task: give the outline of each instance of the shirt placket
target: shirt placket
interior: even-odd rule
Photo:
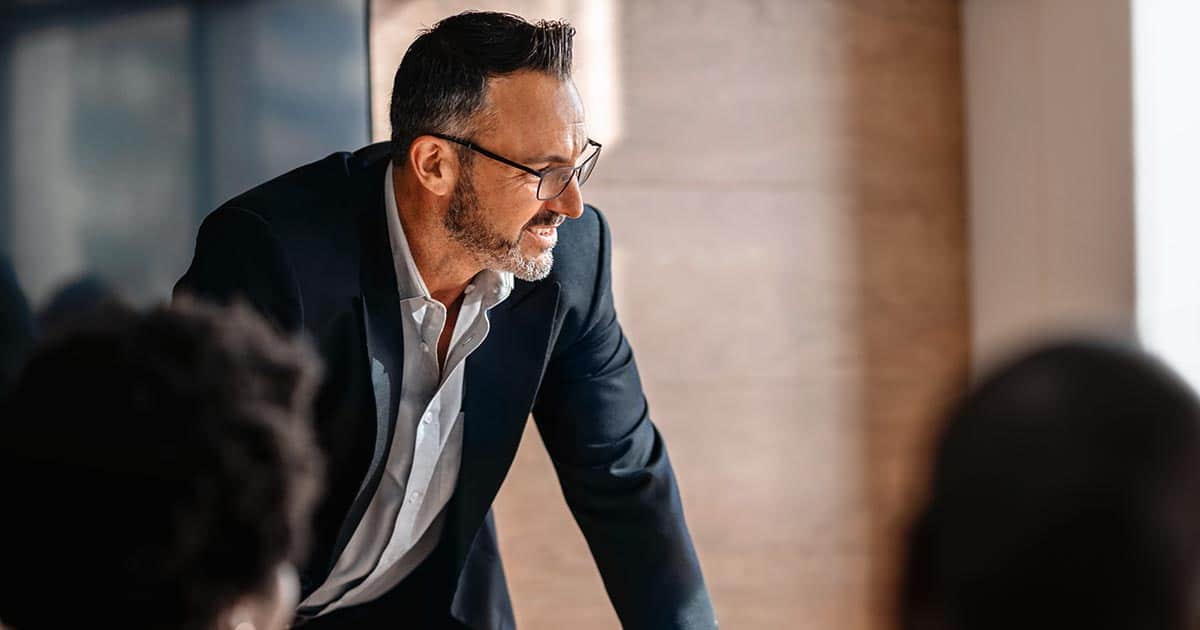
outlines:
[[[472,324],[466,327],[463,337],[451,346],[445,368],[434,393],[419,420],[416,432],[413,461],[403,505],[397,520],[397,530],[404,533],[404,538],[413,539],[421,512],[422,502],[427,494],[447,437],[453,428],[451,424],[457,416],[457,409],[448,410],[443,406],[446,387],[458,382],[452,376],[461,368],[462,358],[471,352],[487,330],[486,313],[481,310],[474,314]],[[441,326],[422,329],[441,335]],[[439,312],[435,308],[428,312]]]
[[[411,312],[419,337],[426,368],[422,372],[431,376],[423,380],[434,393],[417,421],[412,458],[408,477],[403,487],[403,498],[390,539],[381,558],[385,565],[394,564],[415,542],[415,525],[437,462],[441,410],[440,379],[436,356],[437,341],[445,320],[444,309],[434,301],[427,298]]]

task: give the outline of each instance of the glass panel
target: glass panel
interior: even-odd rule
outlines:
[[[269,178],[338,150],[352,150],[369,142],[365,0],[267,0],[216,2],[155,2],[151,8],[132,8],[129,2],[97,1],[82,10],[74,3],[38,3],[0,10],[0,254],[6,254],[34,308],[41,309],[65,286],[90,276],[140,305],[164,300],[190,260],[199,220],[223,200]]]

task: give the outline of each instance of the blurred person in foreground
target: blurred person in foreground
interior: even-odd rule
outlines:
[[[415,39],[396,72],[391,105],[392,141],[329,156],[241,194],[214,211],[201,226],[193,262],[177,288],[220,301],[242,295],[284,330],[304,330],[319,342],[329,373],[318,402],[317,435],[330,460],[327,498],[318,510],[314,549],[302,571],[303,598],[298,617],[309,628],[513,628],[515,624],[490,510],[532,413],[570,509],[585,536],[617,614],[625,628],[709,630],[717,625],[680,504],[679,492],[663,439],[652,423],[632,353],[613,308],[610,265],[612,236],[600,212],[583,204],[580,189],[598,160],[600,145],[587,137],[583,106],[571,78],[573,28],[562,22],[531,23],[510,14],[475,12],[448,17]]]
[[[49,336],[36,348],[0,413],[0,621],[13,630],[107,627],[184,630],[275,630],[287,627],[299,592],[294,560],[303,552],[319,478],[320,458],[311,434],[309,405],[316,386],[317,359],[306,347],[281,339],[247,307],[224,309],[183,300],[144,315],[111,303]]]
[[[1039,350],[995,372],[959,404],[950,416],[936,453],[930,494],[912,532],[900,604],[903,630],[979,630],[1046,629],[1181,630],[1197,627],[1197,579],[1200,572],[1200,405],[1192,390],[1157,361],[1135,350],[1088,343],[1066,343]]]

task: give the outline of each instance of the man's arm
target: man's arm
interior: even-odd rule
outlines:
[[[715,629],[716,620],[682,511],[678,489],[662,437],[651,422],[631,348],[623,334],[614,309],[611,288],[609,231],[604,218],[595,212],[599,225],[599,266],[590,311],[574,338],[559,341],[566,345],[551,358],[533,413],[541,435],[554,464],[567,502],[588,543],[622,625],[634,629]]]
[[[303,321],[300,298],[292,270],[268,223],[252,211],[234,206],[223,206],[208,216],[202,224],[198,234],[195,253],[191,266],[175,286],[174,295],[188,294],[217,303],[226,303],[234,299],[241,299],[249,303],[280,330],[288,333],[298,331]]]

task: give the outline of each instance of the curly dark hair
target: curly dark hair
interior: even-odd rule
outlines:
[[[444,19],[420,34],[409,47],[395,74],[390,106],[392,161],[398,168],[403,166],[411,143],[419,135],[437,132],[471,135],[466,127],[485,106],[487,79],[524,70],[538,71],[563,79],[569,78],[571,74],[574,28],[565,21],[540,21],[535,24],[509,13],[468,11]]]
[[[310,408],[320,372],[315,353],[302,342],[280,338],[246,306],[223,308],[183,299],[143,314],[113,303],[44,341],[34,352],[0,414],[0,619],[20,630],[91,627],[119,619],[120,628],[209,629],[241,596],[264,591],[281,562],[301,559],[323,466],[310,427]]]

